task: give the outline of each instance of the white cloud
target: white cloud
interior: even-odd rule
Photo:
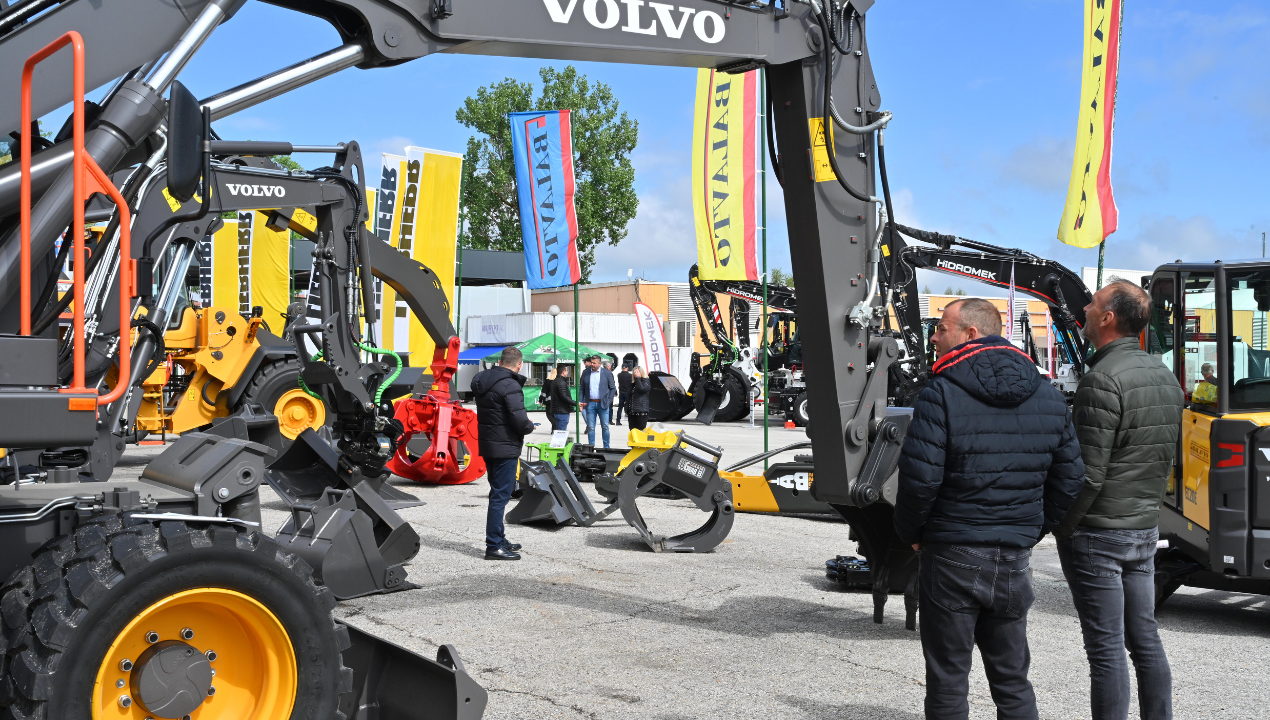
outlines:
[[[616,246],[604,246],[596,250],[596,262],[593,280],[599,282],[624,280],[628,269],[632,269],[635,276],[651,280],[686,282],[688,269],[696,260],[696,244],[695,225],[691,200],[691,178],[685,175],[640,194],[637,216],[629,224],[627,237]]]
[[[1046,193],[1064,193],[1069,185],[1075,141],[1050,137],[1038,137],[1013,148],[999,167],[1001,181],[1008,185],[1019,184]]]
[[[372,165],[378,162],[382,153],[390,153],[398,155],[404,155],[406,146],[421,146],[412,138],[401,136],[391,136],[368,143],[368,147],[363,149],[364,156]]]

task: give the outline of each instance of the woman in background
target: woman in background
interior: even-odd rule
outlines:
[[[650,409],[649,404],[649,397],[651,389],[651,382],[641,366],[636,366],[633,371],[632,385],[629,400],[629,421],[631,429],[646,430]]]

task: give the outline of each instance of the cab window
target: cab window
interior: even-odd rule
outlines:
[[[1182,384],[1188,400],[1195,406],[1215,406],[1217,402],[1217,375],[1216,292],[1214,276],[1208,273],[1190,273],[1185,276],[1182,316],[1184,359],[1182,365]]]
[[[1229,303],[1230,351],[1227,372],[1231,382],[1230,407],[1232,411],[1270,408],[1270,340],[1267,336],[1267,322],[1270,315],[1270,269],[1252,270],[1227,270],[1227,284]]]

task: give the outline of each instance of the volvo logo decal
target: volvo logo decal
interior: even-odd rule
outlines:
[[[712,44],[722,41],[726,33],[726,26],[723,18],[716,12],[675,5],[668,3],[640,0],[542,0],[553,23],[568,24],[581,3],[581,14],[585,22],[598,29],[619,29],[623,32],[652,36],[663,35],[675,40],[682,39],[688,28],[701,41]]]

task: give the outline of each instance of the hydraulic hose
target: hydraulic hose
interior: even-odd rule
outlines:
[[[376,348],[365,344],[357,343],[357,346],[364,351],[374,354],[384,354],[392,356],[396,363],[396,367],[394,371],[380,383],[375,393],[374,401],[377,406],[381,403],[383,394],[390,384],[400,375],[402,368],[402,362],[400,356],[392,350]]]
[[[783,175],[778,152],[777,153],[774,125],[773,112],[775,105],[774,100],[770,92],[767,95],[766,119],[767,139],[767,149],[774,174],[780,186],[784,187]]]
[[[894,228],[895,218],[887,174],[884,147],[884,133],[881,129],[877,131],[877,142],[879,169],[883,191],[883,195],[888,218],[887,227],[887,241],[889,250],[888,259],[888,278],[891,292],[893,293],[896,286],[894,282],[896,266],[898,255],[896,251],[894,239]]]
[[[119,229],[119,216],[117,211],[112,217],[101,237],[103,242],[98,243],[85,265],[85,277],[90,277],[103,256],[104,243],[108,242]],[[32,324],[32,332],[37,335],[41,333],[57,320],[74,299],[73,293],[66,293],[47,313]],[[141,187],[153,171],[153,167],[143,164],[129,178],[121,191],[124,200],[130,204],[134,201]],[[50,281],[38,301],[33,307],[39,308],[48,303],[56,286],[56,280],[64,263],[65,254],[72,243],[64,242],[53,270]]]
[[[838,165],[832,135],[832,80],[833,60],[832,55],[833,45],[829,40],[829,33],[827,21],[822,13],[817,12],[817,18],[825,37],[823,42],[824,70],[824,79],[822,125],[822,131],[825,137],[825,144],[828,158],[836,179],[842,188],[850,195],[859,201],[871,203],[879,202],[878,198],[866,195],[856,190],[845,178]]]

